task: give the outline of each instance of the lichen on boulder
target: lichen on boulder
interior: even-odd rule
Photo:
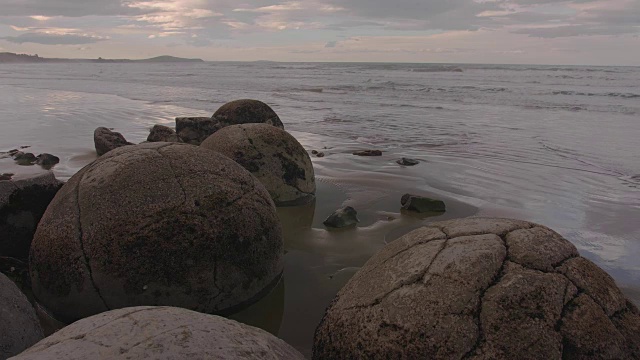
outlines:
[[[377,359],[400,358],[495,359],[513,358],[522,359],[636,359],[640,357],[640,313],[623,295],[610,276],[590,261],[581,257],[574,246],[555,232],[543,226],[523,221],[502,219],[472,218],[432,223],[412,232],[389,244],[367,262],[338,294],[329,308],[316,332],[313,359]]]

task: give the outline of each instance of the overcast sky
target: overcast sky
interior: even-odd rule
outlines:
[[[0,51],[34,53],[49,57],[98,58],[142,58],[166,54],[184,57],[197,57],[208,60],[344,61],[421,62],[640,65],[640,0],[363,0],[313,0],[291,1],[267,0],[0,0]]]

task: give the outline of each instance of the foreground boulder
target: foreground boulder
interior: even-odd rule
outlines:
[[[27,259],[32,240],[37,226],[47,207],[62,186],[62,182],[58,181],[50,171],[36,176],[25,178],[15,178],[11,180],[0,180],[0,256],[4,256],[23,259]]]
[[[194,145],[199,145],[206,139],[220,128],[217,121],[208,117],[178,117],[175,119],[176,123],[176,132],[180,139],[186,143]]]
[[[4,275],[0,272],[0,359],[5,359],[18,354],[36,343],[43,338],[43,333],[33,308],[23,293]]]
[[[148,142],[179,142],[177,143],[183,142],[174,130],[166,126],[160,125],[155,125],[151,130],[149,135],[147,139]]]
[[[122,134],[110,130],[110,129],[103,127],[98,127],[94,132],[94,143],[97,154],[101,156],[110,151],[119,147],[133,144],[127,141]]]
[[[292,206],[305,204],[314,199],[316,189],[314,171],[310,157],[302,145],[291,135],[285,131],[267,124],[245,124],[225,127],[208,138],[201,146],[205,148],[219,152],[231,158],[248,170],[263,183],[277,206]]]
[[[214,113],[213,118],[218,122],[220,127],[224,127],[233,125],[253,123],[262,123],[274,126],[281,129],[284,129],[283,123],[273,109],[263,102],[256,100],[246,99],[242,99],[227,103],[221,107]]]
[[[39,301],[59,319],[68,322],[111,309],[142,305],[171,305],[208,313],[231,313],[255,301],[276,284],[281,275],[283,247],[281,229],[273,203],[263,185],[241,166],[221,154],[198,147],[173,143],[148,143],[116,149],[82,169],[64,185],[45,213],[37,229],[31,249],[30,268],[33,291]]]
[[[81,320],[55,333],[13,359],[18,360],[39,359],[64,359],[73,360],[96,359],[193,359],[197,360],[220,359],[270,359],[274,360],[287,359],[305,359],[301,354],[285,342],[262,330],[217,316],[208,315],[174,307],[135,307],[110,311]]]
[[[610,276],[590,261],[580,256],[572,244],[548,228],[528,222],[502,219],[471,218],[434,223],[412,232],[389,244],[367,262],[337,295],[317,330],[314,345],[314,359],[428,359],[432,358],[449,359],[640,359],[640,312],[623,295]]]

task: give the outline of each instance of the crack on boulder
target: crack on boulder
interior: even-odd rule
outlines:
[[[76,189],[76,200],[78,227],[79,237],[80,249],[82,253],[84,262],[86,266],[89,275],[89,279],[98,296],[107,310],[112,310],[107,304],[100,290],[95,281],[90,263],[86,253],[83,237],[83,228],[81,218],[80,193],[80,188],[87,171],[82,174],[78,182]]]
[[[184,328],[184,329],[188,329],[190,325],[186,325],[182,324],[184,325],[177,326],[161,332],[153,335],[144,339],[144,340],[137,342],[127,349],[121,349],[120,354],[121,355],[125,354],[135,348],[141,345],[158,337],[176,330]]]

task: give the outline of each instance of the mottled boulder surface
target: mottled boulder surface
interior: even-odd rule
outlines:
[[[94,143],[97,155],[101,156],[110,151],[119,147],[133,144],[127,141],[121,133],[115,132],[107,128],[103,127],[98,127],[94,132]]]
[[[218,121],[208,117],[178,117],[175,119],[176,123],[176,133],[183,142],[194,145],[199,145],[206,139],[220,128]]]
[[[529,222],[501,219],[470,218],[434,223],[410,233],[387,245],[362,268],[337,295],[317,330],[314,345],[314,359],[430,359],[640,359],[640,315],[636,307],[626,300],[610,276],[594,264],[580,256],[574,246],[552,230]]]
[[[13,359],[18,360],[48,360],[63,359],[74,360],[97,359],[189,359],[202,360],[215,359],[229,360],[242,359],[271,360],[290,359],[305,359],[300,353],[283,341],[262,330],[220,317],[172,307],[133,307],[106,312],[81,320],[63,329],[43,340]]]
[[[15,284],[0,272],[0,359],[4,359],[18,354],[36,343],[43,338],[43,333],[33,308],[23,293],[17,288]]]
[[[221,127],[241,124],[256,123],[263,123],[271,125],[284,130],[284,126],[280,119],[273,109],[261,101],[248,99],[242,99],[230,102],[222,106],[214,114],[212,118],[218,121]]]
[[[149,143],[116,149],[82,169],[64,185],[48,208],[37,229],[31,249],[30,268],[33,290],[38,300],[58,318],[68,322],[111,309],[142,305],[159,305],[178,306],[208,313],[230,313],[255,301],[278,282],[281,274],[283,247],[281,229],[273,203],[263,185],[241,166],[221,154],[195,146],[173,143]]]
[[[177,143],[183,142],[177,134],[176,131],[166,126],[160,125],[155,125],[151,130],[149,135],[147,139],[148,142],[179,142]]]
[[[29,250],[37,225],[49,204],[62,186],[62,182],[58,181],[52,172],[48,172],[27,178],[16,178],[12,180],[0,180],[0,256],[5,256],[23,259],[28,259]]]
[[[313,165],[308,154],[302,145],[291,135],[285,131],[267,124],[245,124],[225,127],[208,138],[201,146],[211,150],[217,151],[234,160],[254,175],[263,183],[277,206],[301,205],[309,202],[314,199],[316,188]]]

